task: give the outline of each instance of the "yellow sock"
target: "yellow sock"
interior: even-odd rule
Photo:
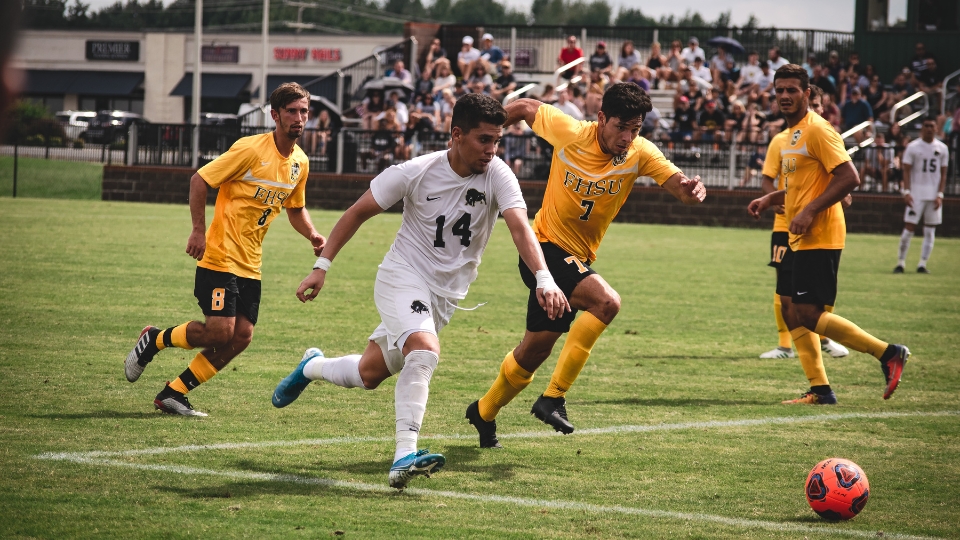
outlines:
[[[607,325],[588,312],[584,312],[574,323],[571,328],[548,387],[544,393],[545,397],[564,397],[566,392],[572,385],[587,361],[593,346],[607,326]]]
[[[801,365],[809,381],[811,386],[829,385],[822,360],[819,338],[820,337],[803,327],[789,331],[797,350]]]
[[[202,353],[198,353],[184,372],[174,381],[170,383],[170,387],[179,392],[185,394],[216,375],[218,371]]]
[[[786,349],[791,348],[791,335],[782,314],[782,307],[781,298],[779,294],[774,293],[774,311],[778,334],[779,347]]]
[[[816,326],[817,333],[827,337],[857,351],[872,355],[879,360],[887,348],[888,344],[867,333],[850,321],[836,314],[825,312],[821,315]]]
[[[511,349],[501,364],[499,375],[485,395],[478,401],[478,410],[482,419],[489,422],[495,419],[501,408],[508,404],[517,395],[532,382],[534,374],[522,368],[517,362]]]
[[[188,322],[175,327],[168,328],[158,334],[155,343],[158,350],[162,350],[171,346],[187,350],[194,349],[188,342],[186,335],[187,331],[187,327],[190,323]]]

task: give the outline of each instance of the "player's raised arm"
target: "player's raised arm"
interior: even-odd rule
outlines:
[[[539,108],[543,103],[537,100],[526,98],[522,98],[512,102],[504,107],[507,112],[507,118],[504,125],[505,128],[522,120],[524,120],[529,126],[533,125],[536,119],[536,115]]]
[[[298,298],[302,303],[314,299],[320,291],[324,283],[326,273],[332,261],[340,250],[354,235],[363,223],[384,210],[374,198],[369,189],[344,213],[335,225],[328,238],[313,271],[301,282],[296,293]]]
[[[539,244],[529,224],[526,208],[511,208],[503,212],[503,216],[521,258],[537,278],[537,298],[541,306],[547,312],[548,316],[552,321],[571,310],[567,298],[556,284],[548,269]]]
[[[661,185],[668,191],[684,204],[691,205],[702,203],[706,196],[706,189],[698,175],[691,179],[687,178],[682,172],[677,172]]]

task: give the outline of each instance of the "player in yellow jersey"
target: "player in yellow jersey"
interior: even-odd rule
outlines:
[[[788,253],[788,224],[785,219],[782,206],[777,206],[771,239],[771,259],[768,265],[776,269],[778,280],[780,275],[779,269]],[[774,292],[774,311],[778,334],[778,347],[759,355],[763,359],[781,359],[794,357],[789,330],[783,318],[781,296]],[[766,159],[763,167],[761,188],[764,193],[769,193],[783,188],[782,183],[776,188],[773,183],[779,176],[780,161],[779,144],[788,138],[785,130],[773,138],[768,146],[768,156],[774,157]],[[840,344],[820,336],[821,350],[835,357],[847,356],[850,352]],[[822,116],[822,90],[814,85],[810,85],[809,109]],[[849,194],[842,202],[844,208],[849,207],[851,198]]]
[[[604,94],[597,122],[578,121],[549,105],[530,99],[520,99],[507,106],[507,126],[522,120],[555,148],[542,207],[535,216],[534,231],[541,245],[548,268],[573,309],[554,320],[549,319],[540,307],[536,295],[536,279],[525,263],[519,263],[521,277],[530,290],[525,334],[520,344],[505,356],[498,376],[487,393],[467,408],[466,417],[478,430],[482,448],[501,447],[496,435],[495,418],[500,410],[531,382],[535,371],[549,357],[556,342],[563,333],[570,331],[548,388],[534,403],[531,413],[555,429],[566,434],[575,430],[566,415],[565,395],[586,362],[594,344],[620,310],[620,298],[616,291],[591,268],[603,236],[640,176],[650,177],[685,204],[698,204],[704,200],[707,191],[698,178],[689,179],[650,142],[638,136],[645,116],[652,108],[649,96],[632,83],[620,83],[611,86]],[[574,321],[578,309],[586,312]]]
[[[777,70],[773,80],[777,101],[787,121],[786,140],[779,145],[780,171],[784,188],[754,200],[748,206],[748,212],[756,218],[770,206],[783,204],[789,231],[789,249],[793,263],[781,265],[777,293],[782,297],[789,297],[789,303],[784,303],[783,315],[797,349],[803,369],[810,383],[810,389],[798,399],[783,403],[836,404],[836,398],[824,370],[817,334],[835,340],[852,349],[873,355],[879,360],[886,380],[884,399],[888,399],[897,388],[910,353],[906,346],[886,343],[867,333],[851,322],[824,309],[835,304],[840,256],[845,243],[845,222],[840,202],[860,183],[857,171],[852,164],[839,135],[827,121],[808,109],[809,79],[805,69],[795,64],[788,64]]]
[[[274,91],[270,99],[276,129],[268,133],[241,138],[224,154],[202,168],[190,180],[190,207],[193,227],[185,251],[197,261],[194,294],[205,317],[205,322],[192,321],[164,330],[151,326],[144,328],[135,346],[125,359],[125,376],[134,383],[157,352],[171,346],[185,349],[202,348],[183,373],[156,396],[154,406],[163,412],[188,416],[207,416],[192,407],[185,394],[211,378],[250,344],[257,319],[261,294],[260,277],[262,241],[272,221],[283,207],[293,228],[310,241],[317,256],[326,242],[316,230],[304,205],[309,160],[296,143],[303,132],[309,109],[310,94],[297,83],[284,83]],[[210,187],[219,188],[213,220],[208,230],[205,226],[206,193]]]

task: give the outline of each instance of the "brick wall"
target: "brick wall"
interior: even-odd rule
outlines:
[[[708,199],[703,205],[692,207],[681,204],[662,188],[636,186],[615,220],[621,222],[742,227],[768,229],[772,228],[772,213],[757,222],[746,213],[746,205],[761,193],[753,190],[728,190],[721,188],[708,189]],[[173,167],[142,167],[106,166],[104,170],[102,198],[106,200],[187,204],[189,195],[189,180],[194,170]],[[889,234],[898,234],[902,230],[903,202],[899,196],[889,195],[854,194],[854,205],[846,211],[847,231]],[[310,175],[306,191],[307,207],[335,210],[345,210],[368,189],[371,175],[339,175],[320,173]],[[937,229],[938,236],[960,237],[960,198],[948,198],[944,203],[944,222]],[[545,184],[541,182],[520,181],[531,217],[538,210],[542,201]],[[208,202],[212,204],[216,197],[216,190],[209,190]],[[402,208],[399,203],[390,211],[398,211]]]

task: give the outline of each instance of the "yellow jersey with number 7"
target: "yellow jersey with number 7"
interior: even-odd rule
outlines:
[[[597,141],[598,122],[577,121],[551,105],[542,104],[537,111],[532,130],[553,146],[554,150],[542,207],[536,214],[533,229],[539,241],[552,243],[584,262],[596,260],[596,252],[609,225],[622,207],[638,176],[649,176],[661,185],[680,170],[666,158],[654,144],[641,137],[636,138],[624,154],[613,156],[603,153]]]
[[[308,174],[309,161],[304,152],[296,145],[290,156],[285,158],[278,152],[272,132],[241,138],[225,153],[200,169],[198,173],[210,187],[219,188],[213,220],[206,233],[206,250],[198,266],[212,270],[231,273],[240,277],[260,279],[262,241],[270,224],[282,208],[302,208],[305,203],[305,187]]]

